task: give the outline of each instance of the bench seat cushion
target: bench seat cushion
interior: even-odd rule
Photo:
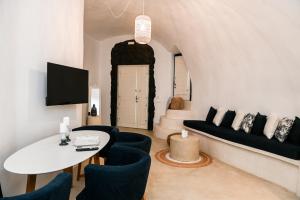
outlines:
[[[275,138],[269,140],[265,136],[261,135],[245,134],[244,132],[236,131],[232,129],[223,127],[218,127],[214,125],[208,123],[204,121],[196,120],[184,120],[184,124],[186,127],[201,131],[214,136],[230,141],[244,145],[262,150],[282,156],[296,160],[300,160],[300,146],[288,143],[282,143],[278,142]]]

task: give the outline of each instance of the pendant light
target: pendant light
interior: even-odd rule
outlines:
[[[136,17],[135,22],[135,41],[140,44],[148,44],[151,40],[151,20],[149,16],[145,15],[144,14],[144,0],[143,1],[143,14]]]

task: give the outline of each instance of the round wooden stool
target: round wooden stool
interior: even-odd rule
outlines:
[[[199,154],[200,148],[199,139],[197,136],[191,135],[190,135],[186,138],[182,138],[181,135],[174,135],[170,137],[170,158],[171,158],[178,161],[185,162],[190,162],[198,160],[200,158]]]

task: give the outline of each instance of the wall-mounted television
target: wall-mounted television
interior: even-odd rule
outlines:
[[[58,105],[75,104],[88,103],[88,71],[86,70],[61,65],[48,62],[47,65],[47,91],[46,104],[47,106]]]

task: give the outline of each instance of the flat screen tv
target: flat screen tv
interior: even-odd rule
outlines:
[[[47,91],[46,104],[47,106],[58,105],[75,104],[88,103],[88,71],[86,70],[65,66],[47,62]]]

